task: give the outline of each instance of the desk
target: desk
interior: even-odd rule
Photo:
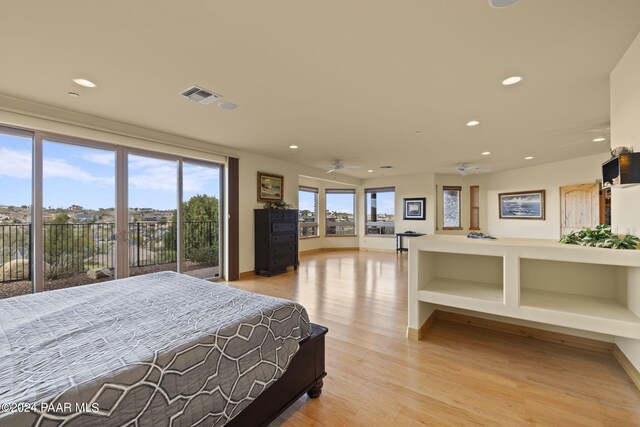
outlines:
[[[408,233],[404,232],[406,233],[395,233],[396,237],[396,253],[400,253],[408,250],[407,248],[403,247],[402,242],[402,237],[412,237],[423,236],[426,234],[422,233]]]

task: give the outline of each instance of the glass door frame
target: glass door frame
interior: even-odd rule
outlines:
[[[39,194],[40,206],[42,205],[42,193],[36,193],[37,190],[42,188],[41,181],[39,188],[36,182],[36,170],[37,133],[31,130],[15,127],[0,125],[0,133],[21,137],[31,138],[31,144],[32,165],[31,174],[31,224],[30,241],[31,253],[29,254],[31,265],[31,283],[32,293],[36,292],[36,282],[40,284],[41,292],[44,288],[44,283],[42,280],[38,282],[34,267],[39,260],[35,255],[36,241],[43,240],[35,233],[36,227],[36,195]],[[44,262],[44,252],[39,259],[41,262]],[[42,217],[40,214],[40,227],[42,224]],[[40,149],[40,159],[42,153]],[[40,175],[43,173],[40,169]]]
[[[219,191],[220,197],[218,202],[219,206],[218,213],[219,230],[218,237],[219,277],[214,280],[223,280],[225,276],[222,245],[224,233],[224,224],[223,217],[224,207],[224,170],[226,165],[212,161],[199,160],[177,155],[162,153],[141,149],[122,147],[123,165],[120,165],[119,173],[123,175],[120,180],[124,188],[118,188],[118,195],[124,198],[120,203],[122,211],[118,210],[118,214],[127,219],[124,223],[123,229],[117,228],[118,232],[125,236],[126,242],[120,254],[120,240],[118,244],[118,257],[122,256],[120,264],[123,265],[123,277],[128,277],[129,273],[128,248],[128,219],[129,214],[128,195],[128,155],[150,157],[156,159],[177,162],[177,174],[176,178],[177,188],[176,194],[177,198],[176,216],[177,248],[177,272],[181,274],[184,270],[185,252],[184,248],[183,197],[183,175],[184,163],[205,167],[218,167],[220,172],[219,177]]]
[[[225,279],[224,260],[224,247],[223,245],[225,232],[224,223],[224,212],[226,212],[226,208],[224,196],[225,182],[225,167],[226,165],[210,161],[198,160],[182,157],[180,161],[180,177],[183,178],[184,163],[201,167],[211,168],[215,166],[219,169],[219,186],[218,191],[219,195],[218,204],[218,256],[218,277],[214,278],[207,278],[207,280],[221,281]],[[183,215],[183,188],[181,187],[179,196],[180,206],[180,214]],[[185,258],[179,258],[179,272],[183,271]],[[184,223],[180,222],[180,227],[182,236],[184,236]]]

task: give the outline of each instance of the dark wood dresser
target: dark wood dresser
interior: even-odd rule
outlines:
[[[287,267],[292,266],[297,270],[298,262],[298,210],[254,209],[255,231],[255,270],[256,274],[272,275],[281,273],[286,271]]]

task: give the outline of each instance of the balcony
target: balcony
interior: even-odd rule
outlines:
[[[44,290],[50,290],[99,282],[112,279],[115,265],[115,223],[95,223],[91,224],[44,224]],[[176,224],[171,222],[137,222],[129,224],[129,267],[131,276],[158,271],[177,270],[177,237]],[[0,225],[0,298],[4,298],[31,293],[32,228],[30,224]],[[219,273],[219,231],[217,222],[185,222],[184,227],[184,255],[183,272],[202,278],[216,277]]]

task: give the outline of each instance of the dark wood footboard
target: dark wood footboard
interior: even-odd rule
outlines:
[[[303,341],[285,373],[263,393],[226,425],[233,427],[264,426],[272,421],[298,399],[306,393],[312,398],[316,398],[320,396],[323,384],[323,379],[326,375],[325,368],[325,344],[324,339],[328,328],[311,323],[312,335]]]

